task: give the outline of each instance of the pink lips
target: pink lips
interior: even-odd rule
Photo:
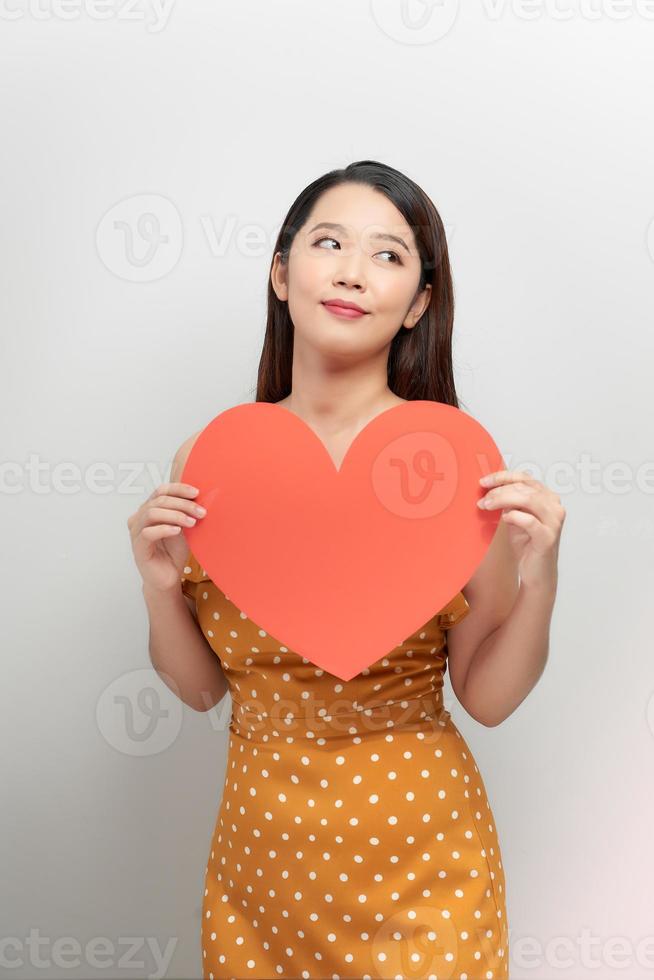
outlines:
[[[323,303],[322,305],[331,313],[339,317],[347,319],[355,319],[366,315],[364,311],[344,306],[334,303]]]

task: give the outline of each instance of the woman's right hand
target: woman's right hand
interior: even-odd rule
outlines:
[[[172,482],[160,485],[127,521],[135,561],[145,585],[154,590],[167,591],[180,587],[180,578],[189,549],[185,536],[181,532],[182,526],[191,527],[207,513],[192,500],[200,490],[186,483]]]

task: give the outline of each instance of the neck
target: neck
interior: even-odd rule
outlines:
[[[307,371],[294,355],[292,385],[292,392],[279,403],[297,415],[315,429],[335,433],[361,427],[382,411],[404,401],[392,392],[387,383],[387,353],[383,360],[383,371],[371,369],[370,361],[342,370],[335,370],[323,367],[317,370]]]

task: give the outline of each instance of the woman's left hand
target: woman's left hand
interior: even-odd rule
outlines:
[[[500,470],[479,481],[482,487],[491,487],[478,503],[485,508],[492,509],[502,508],[501,521],[507,525],[510,544],[518,563],[518,571],[521,583],[528,587],[543,588],[556,588],[558,574],[557,566],[560,536],[566,513],[558,495],[528,474],[521,471]]]

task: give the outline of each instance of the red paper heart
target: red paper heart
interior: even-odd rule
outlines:
[[[200,488],[196,499],[208,512],[194,527],[183,529],[190,549],[215,584],[258,625],[299,655],[346,681],[390,652],[435,615],[467,583],[486,552],[499,523],[498,511],[482,512],[475,504],[483,492],[478,477],[503,467],[502,457],[490,435],[476,420],[459,409],[433,401],[407,401],[377,415],[353,440],[339,470],[315,432],[293,413],[278,404],[262,402],[242,404],[222,412],[198,435],[180,480]]]

